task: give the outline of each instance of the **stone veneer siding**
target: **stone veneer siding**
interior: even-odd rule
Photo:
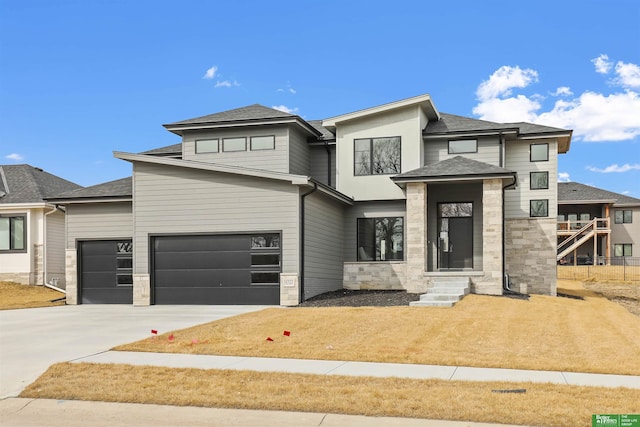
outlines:
[[[557,292],[556,275],[556,232],[557,222],[555,218],[520,218],[506,220],[506,267],[514,289],[523,292],[556,296]]]
[[[502,202],[503,193],[502,186],[502,180],[498,179],[491,179],[483,181],[483,191],[482,204],[483,208],[482,235],[483,242],[482,265],[483,276],[477,279],[472,277],[472,292],[479,294],[502,295],[502,261],[503,257],[502,252],[502,219],[503,215]]]
[[[406,263],[402,261],[390,261],[388,262],[350,262],[344,263],[344,270],[343,285],[344,289],[359,290],[404,290]]]
[[[0,273],[0,281],[8,281],[26,285],[34,285],[31,281],[33,277],[31,273],[24,272],[26,273]]]
[[[407,183],[406,188],[406,229],[405,233],[406,251],[406,273],[404,285],[408,292],[415,293],[426,292],[429,282],[425,279],[426,263],[427,221],[426,217],[427,213],[426,205],[427,201],[427,185],[424,183]]]
[[[150,278],[149,274],[133,274],[133,306],[146,306],[151,305],[151,295]]]
[[[78,293],[77,270],[77,253],[76,249],[66,249],[65,254],[65,276],[66,288],[65,286],[66,294],[66,304],[74,305],[78,304]]]
[[[298,275],[294,274],[289,274],[281,273],[280,278],[280,305],[285,306],[295,306],[299,304],[300,295],[299,280]]]

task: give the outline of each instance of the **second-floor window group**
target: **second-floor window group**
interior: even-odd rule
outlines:
[[[358,176],[365,175],[392,174],[397,174],[401,172],[401,137],[385,137],[379,138],[354,139],[354,175]]]
[[[248,138],[242,137],[206,139],[196,140],[195,143],[195,152],[198,154],[207,153],[230,152],[247,151],[247,138],[249,141],[249,148],[251,151],[266,150],[275,150],[275,136],[271,135],[269,136],[253,136]]]

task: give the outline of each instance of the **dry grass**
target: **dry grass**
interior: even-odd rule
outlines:
[[[634,283],[638,284],[640,280],[640,265],[628,266],[604,265],[583,265],[579,266],[565,265],[557,267],[557,278],[560,279],[587,281],[585,280],[608,281],[622,283]]]
[[[41,286],[33,286],[20,284],[12,282],[0,282],[0,310],[41,307],[47,307],[64,305],[64,301],[55,302],[55,304],[49,301],[64,297],[63,293]]]
[[[336,360],[449,365],[640,375],[640,364],[634,355],[640,354],[640,319],[616,304],[574,282],[563,282],[561,292],[582,296],[584,300],[533,295],[529,301],[470,294],[452,308],[374,307],[350,308],[272,308],[173,332],[174,340],[167,339],[170,333],[114,348],[118,350]],[[283,336],[283,330],[291,331],[291,336]],[[270,336],[274,341],[265,341]]]
[[[310,375],[259,372],[138,367],[127,365],[113,365],[62,363],[53,366],[22,393],[20,397],[164,404],[170,405],[337,413],[376,416],[388,416],[548,426],[591,426],[591,413],[638,413],[640,409],[640,390],[525,383],[459,382],[437,380],[418,380],[383,378]],[[493,393],[492,389],[526,389],[526,393]]]
[[[622,306],[635,315],[640,317],[640,283],[633,284],[629,283],[584,282],[583,284],[586,289],[602,295],[608,299]]]

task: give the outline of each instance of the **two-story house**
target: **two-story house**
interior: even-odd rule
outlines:
[[[67,211],[67,303],[130,302],[137,304],[270,304],[293,305],[326,291],[342,288],[369,289],[401,289],[422,293],[436,292],[439,281],[452,278],[466,282],[473,293],[501,294],[508,281],[519,291],[556,295],[557,154],[568,152],[572,131],[524,123],[501,124],[439,113],[428,94],[318,121],[307,121],[298,116],[256,105],[163,125],[181,138],[181,143],[141,153],[114,152],[115,157],[132,163],[133,177],[63,194],[49,201],[64,205]]]

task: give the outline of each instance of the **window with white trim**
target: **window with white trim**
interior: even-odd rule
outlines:
[[[26,252],[27,249],[26,244],[27,237],[26,220],[26,215],[2,215],[0,218],[0,252]]]

